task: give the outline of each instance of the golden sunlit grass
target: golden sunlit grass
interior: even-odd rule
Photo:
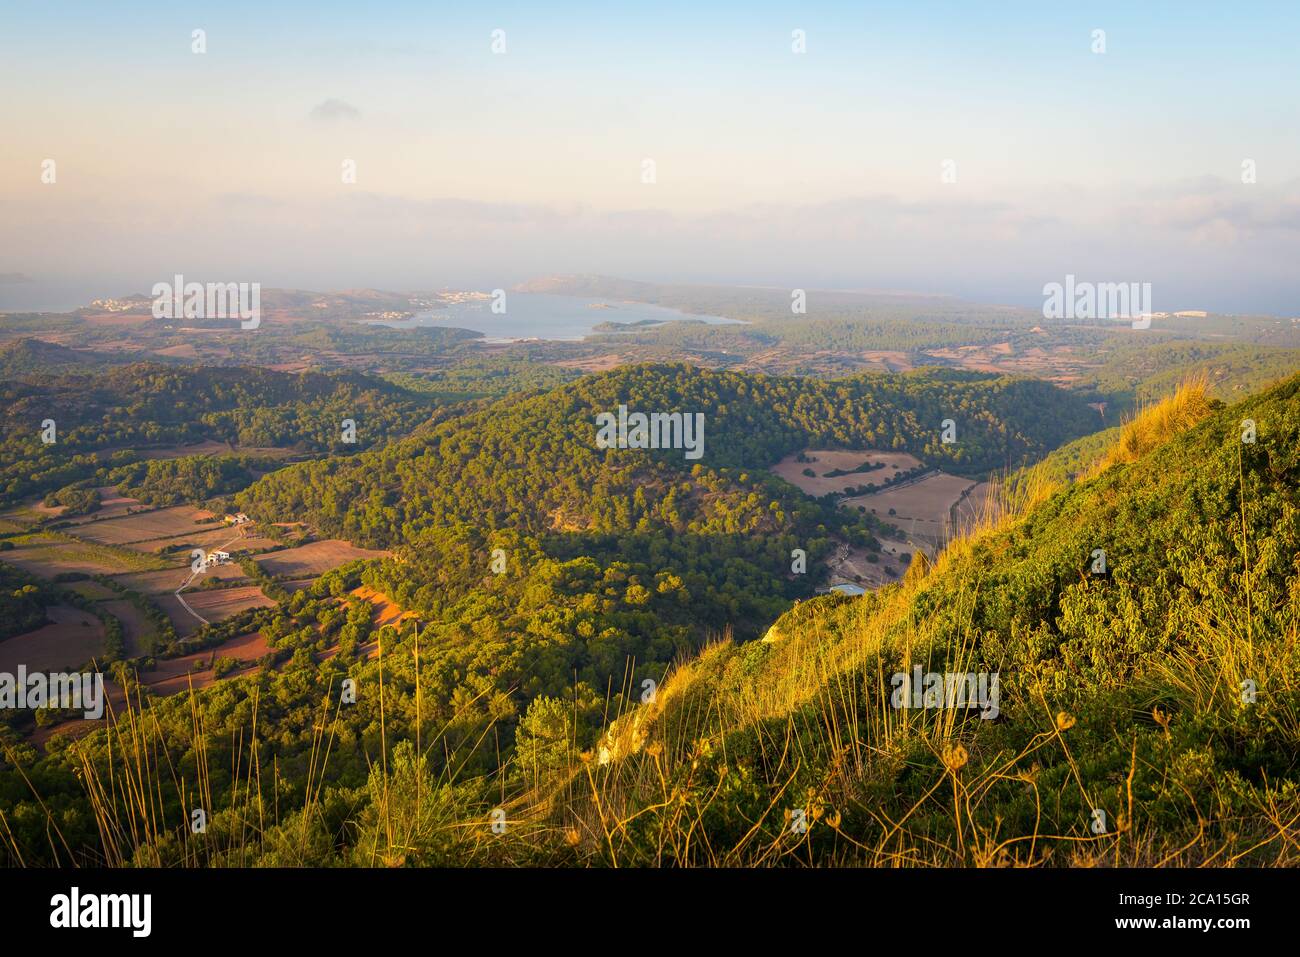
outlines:
[[[960,632],[956,647],[935,647],[930,619],[916,614],[916,598],[935,577],[972,562],[977,545],[1008,530],[1061,489],[1038,468],[993,481],[973,523],[931,563],[916,562],[901,583],[843,605],[816,604],[783,617],[761,653],[723,641],[675,671],[654,703],[619,718],[612,733],[624,735],[614,761],[589,761],[575,769],[588,790],[537,810],[562,828],[578,858],[610,865],[761,866],[797,862],[883,866],[992,866],[1058,864],[1077,866],[1187,866],[1237,863],[1248,855],[1280,866],[1300,863],[1300,797],[1288,786],[1250,788],[1241,820],[1212,841],[1207,824],[1229,793],[1189,794],[1194,815],[1176,840],[1151,827],[1134,800],[1135,783],[1186,793],[1179,771],[1139,756],[1137,738],[1122,746],[1128,759],[1120,780],[1098,781],[1087,743],[1072,744],[1077,718],[1052,707],[1042,686],[1029,687],[1037,711],[1017,718],[1037,729],[1016,751],[989,750],[981,743],[979,721],[964,721],[953,708],[933,714],[889,708],[885,695],[885,662],[943,661],[960,672],[972,658],[976,635]],[[1266,645],[1252,642],[1252,609],[1224,595],[1219,606],[1205,608],[1199,641],[1158,662],[1148,683],[1177,698],[1177,716],[1153,706],[1150,713],[1168,738],[1173,721],[1242,707],[1242,688],[1266,674],[1274,706],[1266,712],[1292,747],[1300,751],[1300,657],[1295,630]],[[1117,444],[1091,469],[1090,477],[1117,463],[1131,462],[1199,422],[1211,412],[1204,382],[1193,380],[1125,425]],[[725,815],[733,783],[761,772],[765,785],[746,825],[722,841],[705,822]],[[902,771],[930,776],[913,805],[892,819],[872,794]],[[999,804],[1010,784],[1032,798],[1035,822],[1023,833],[1005,833]],[[1095,832],[1085,817],[1064,828],[1050,826],[1064,803],[1112,810]],[[949,598],[960,614],[973,604],[980,576],[967,574],[967,590]],[[1046,792],[1040,758],[1050,753],[1064,773]],[[752,750],[732,755],[731,746],[754,739],[766,767],[752,766]],[[813,857],[812,840],[819,831],[836,839]],[[917,747],[933,760],[916,763]],[[1239,542],[1248,565],[1250,541]],[[859,823],[851,832],[844,825],[850,815]]]
[[[1204,419],[1211,411],[1207,378],[1203,375],[1182,382],[1169,397],[1139,410],[1133,418],[1123,424],[1120,435],[1116,443],[1085,477],[1091,477],[1114,465],[1131,463]]]

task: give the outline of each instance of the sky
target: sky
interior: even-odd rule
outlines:
[[[0,2],[0,308],[68,308],[94,297],[141,292],[170,277],[303,288],[495,288],[554,273],[597,273],[644,280],[945,293],[987,302],[1038,305],[1049,281],[1151,282],[1153,308],[1300,314],[1300,3],[725,3],[585,4]],[[205,52],[194,52],[194,30],[204,30]]]

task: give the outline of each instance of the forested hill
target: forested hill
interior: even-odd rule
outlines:
[[[616,531],[643,523],[676,525],[686,513],[712,515],[710,495],[691,477],[721,478],[756,495],[771,481],[757,473],[787,454],[809,447],[903,450],[931,465],[968,476],[1013,467],[1102,426],[1098,414],[1077,397],[1041,381],[944,370],[925,370],[903,375],[871,374],[831,381],[704,370],[684,364],[630,366],[591,376],[529,398],[511,397],[363,455],[303,464],[266,477],[241,495],[241,506],[262,518],[311,520],[327,531],[370,545],[391,546],[415,539],[423,529],[462,523],[529,534],[569,529]],[[687,460],[682,450],[645,451],[596,447],[596,415],[622,406],[630,412],[704,413],[704,450],[698,461]],[[942,441],[945,419],[953,422],[955,442]],[[724,526],[743,531],[746,522],[734,516]]]
[[[136,460],[141,448],[218,441],[240,446],[290,448],[314,453],[355,451],[415,429],[439,414],[430,400],[378,379],[351,374],[287,373],[257,368],[181,367],[151,363],[138,363],[0,382],[0,503],[9,504],[77,482],[108,481],[98,470]],[[349,418],[356,424],[355,442],[346,442],[342,424]],[[5,353],[13,361],[32,354],[29,345]],[[48,421],[54,422],[53,442],[41,441]],[[38,351],[46,358],[58,347],[41,346]]]
[[[7,380],[40,373],[76,371],[103,361],[102,357],[76,351],[61,345],[32,338],[21,338],[0,345],[0,378]]]
[[[1176,397],[1126,428],[1097,474],[1056,492],[980,539],[959,543],[933,569],[915,568],[901,585],[859,598],[830,595],[800,604],[776,622],[767,642],[715,645],[666,684],[658,700],[606,738],[608,751],[635,752],[601,783],[601,806],[619,808],[619,822],[603,824],[610,843],[591,842],[591,858],[609,863],[764,863],[789,826],[789,807],[805,809],[811,824],[798,855],[808,864],[1201,866],[1222,861],[1295,866],[1300,733],[1300,376],[1233,407]],[[919,667],[930,673],[1000,675],[997,714],[898,702],[891,679]],[[710,835],[708,843],[665,841],[678,807]]]

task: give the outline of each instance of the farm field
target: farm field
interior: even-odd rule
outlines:
[[[979,483],[942,472],[936,472],[917,481],[872,494],[845,499],[841,505],[848,508],[863,507],[895,526],[910,540],[925,544],[931,556],[950,535],[951,508]]]
[[[220,645],[191,654],[158,662],[155,669],[138,675],[141,681],[153,694],[164,696],[186,691],[192,686],[197,689],[209,686],[217,680],[212,669],[212,663],[218,658],[232,658],[243,663],[238,673],[253,665],[272,650],[260,631],[236,637]]]
[[[867,550],[843,546],[826,562],[831,574],[830,584],[856,584],[873,589],[898,579],[906,571],[912,553],[920,548],[932,557],[953,532],[952,523],[971,523],[975,518],[987,485],[936,470],[874,493],[847,497],[839,503],[845,508],[870,510],[881,520],[897,527],[902,534],[901,540],[881,538],[882,551],[870,562]],[[908,471],[924,467],[915,455],[869,449],[857,450],[809,449],[786,457],[771,468],[772,472],[810,495],[842,494],[848,489],[874,483],[878,485]],[[867,472],[852,472],[866,461],[885,465]],[[847,474],[829,476],[825,473],[839,470]]]
[[[909,554],[913,549],[907,543],[882,539],[882,551],[875,554],[876,561],[871,561],[868,556],[874,554],[866,549],[856,549],[843,546],[826,563],[830,572],[829,587],[844,584],[857,585],[869,590],[881,587],[902,577],[908,565],[899,559],[900,554]]]
[[[151,650],[150,639],[154,633],[153,626],[131,601],[123,599],[117,599],[103,602],[100,607],[112,615],[121,623],[124,634],[125,653],[129,658],[146,654]]]
[[[205,510],[186,505],[167,508],[99,521],[90,522],[76,528],[78,537],[102,544],[120,545],[185,535],[225,527],[220,520],[212,521],[216,516]]]
[[[986,505],[989,494],[994,490],[991,482],[980,482],[974,486],[953,506],[952,513],[956,532],[962,532],[975,525],[985,513]]]
[[[103,486],[96,489],[100,497],[100,506],[91,514],[75,517],[69,520],[74,525],[80,525],[88,523],[126,516],[133,509],[144,507],[138,500],[121,494],[112,486]]]
[[[947,348],[930,348],[924,351],[926,356],[972,370],[1002,374],[1030,376],[1066,385],[1096,364],[1093,356],[1081,353],[1068,345],[1058,344],[1049,349],[1034,345],[1013,346],[1009,341],[990,344],[970,345]],[[1030,330],[1041,334],[1042,330]]]
[[[116,580],[129,589],[150,595],[172,593],[186,581],[190,574],[188,554],[182,561],[178,559],[174,566],[162,571],[121,575]],[[225,580],[243,578],[243,571],[236,565],[226,565],[213,567],[204,574],[208,577]]]
[[[868,483],[881,484],[901,472],[920,466],[921,462],[910,454],[872,450],[821,450],[809,449],[800,454],[813,461],[800,462],[797,455],[787,456],[771,468],[772,472],[794,485],[807,494],[817,497],[830,493],[840,493],[850,487],[858,487]],[[867,472],[857,473],[851,472],[865,461],[884,463],[885,467]],[[825,473],[840,470],[850,474],[826,478]],[[811,469],[816,476],[804,475],[806,469]]]
[[[914,359],[908,352],[885,350],[870,350],[862,353],[860,357],[866,368],[889,372],[908,372],[914,368]]]
[[[183,638],[192,635],[203,624],[182,605],[173,592],[151,596],[152,600],[165,612],[175,628],[179,636]]]
[[[345,541],[332,539],[315,542],[261,556],[255,559],[268,575],[299,577],[316,576],[351,561],[387,557],[388,552],[358,548]]]
[[[156,569],[164,565],[157,557],[117,550],[87,542],[50,535],[33,535],[14,540],[15,548],[4,553],[3,560],[39,577],[50,579],[62,573],[109,574]]]
[[[270,547],[276,544],[273,540],[252,538],[231,540],[236,533],[226,525],[205,530],[185,533],[172,537],[153,539],[130,543],[124,547],[147,553],[158,553],[170,548],[174,553],[183,555],[188,562],[190,548],[200,548],[207,550],[222,548],[231,552]]]
[[[145,510],[136,500],[102,489],[105,508],[95,515],[80,517],[58,530],[29,531],[31,522],[49,518],[31,505],[10,511],[2,529],[14,547],[3,554],[3,561],[47,581],[66,574],[105,575],[121,586],[146,596],[166,615],[182,639],[197,634],[205,622],[218,623],[246,611],[275,605],[236,563],[213,566],[199,576],[190,576],[191,548],[263,553],[257,560],[269,575],[289,577],[305,588],[321,574],[348,562],[386,556],[386,552],[357,548],[339,539],[285,547],[283,541],[251,534],[246,538],[208,511],[189,506]],[[52,623],[0,643],[0,668],[24,664],[30,669],[55,670],[78,668],[106,652],[104,627],[94,615],[61,605],[47,611]],[[154,669],[139,676],[150,692],[166,695],[206,686],[218,680],[211,669],[214,658],[234,658],[250,666],[271,650],[260,634],[253,633],[181,658],[160,660]],[[155,652],[155,626],[133,603],[99,582],[84,580],[63,583],[121,623],[126,658],[140,658]],[[39,726],[26,732],[29,741],[41,746],[54,733],[81,734],[95,725],[78,719],[52,728]],[[381,594],[363,593],[379,625],[399,621],[404,613]],[[125,703],[121,689],[108,680],[109,706],[121,713]],[[357,649],[363,660],[378,649],[365,647]],[[215,580],[228,586],[219,588],[198,587]],[[285,529],[308,531],[298,523],[286,523]],[[175,591],[189,581],[181,601]]]
[[[65,587],[91,601],[104,601],[113,599],[117,597],[114,591],[96,582],[89,580],[67,583]]]
[[[78,668],[104,652],[104,629],[100,620],[87,612],[67,606],[52,606],[45,611],[51,623],[37,629],[0,642],[0,671],[14,673],[19,665],[25,665],[29,671],[59,671]]]
[[[287,448],[242,446],[235,446],[222,442],[209,440],[195,445],[176,445],[140,450],[140,456],[144,459],[160,460],[201,455],[220,455],[241,454],[269,458],[286,458],[299,454],[296,450]],[[188,350],[194,351],[191,345]]]
[[[236,587],[182,592],[185,602],[210,623],[222,620],[242,611],[252,608],[275,606],[275,602],[262,593],[259,586],[249,585]]]
[[[167,696],[209,686],[217,680],[211,664],[218,658],[234,658],[242,664],[232,675],[244,673],[272,649],[259,632],[234,637],[221,645],[177,658],[159,661],[154,669],[136,674],[142,685],[153,695]],[[36,728],[28,740],[41,747],[54,735],[79,736],[95,729],[101,722],[76,718],[56,725]],[[126,698],[121,686],[106,674],[104,683],[105,711],[108,720],[115,720],[126,712]]]
[[[180,445],[166,446],[153,449],[140,449],[141,458],[153,460],[163,460],[205,454],[229,454],[232,450],[227,443],[210,440],[190,445]]]

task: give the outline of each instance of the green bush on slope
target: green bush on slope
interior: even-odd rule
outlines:
[[[1300,582],[1300,377],[1205,420],[1133,461],[1060,491],[1012,526],[959,549],[930,574],[866,599],[814,599],[775,623],[780,640],[768,646],[719,646],[678,673],[646,720],[651,730],[638,753],[603,771],[576,817],[583,835],[615,833],[619,839],[587,842],[589,856],[626,863],[865,863],[869,864],[1098,863],[1293,863],[1300,799],[1294,755],[1300,752]],[[928,671],[999,672],[1001,715],[987,722],[968,712],[892,709],[889,676],[917,663]],[[709,842],[677,840],[682,812],[709,834]],[[1106,552],[1107,575],[1092,574],[1092,555],[1098,547]],[[804,835],[792,828],[790,814],[801,810],[810,826]],[[1241,442],[1244,419],[1257,423],[1257,441]]]

